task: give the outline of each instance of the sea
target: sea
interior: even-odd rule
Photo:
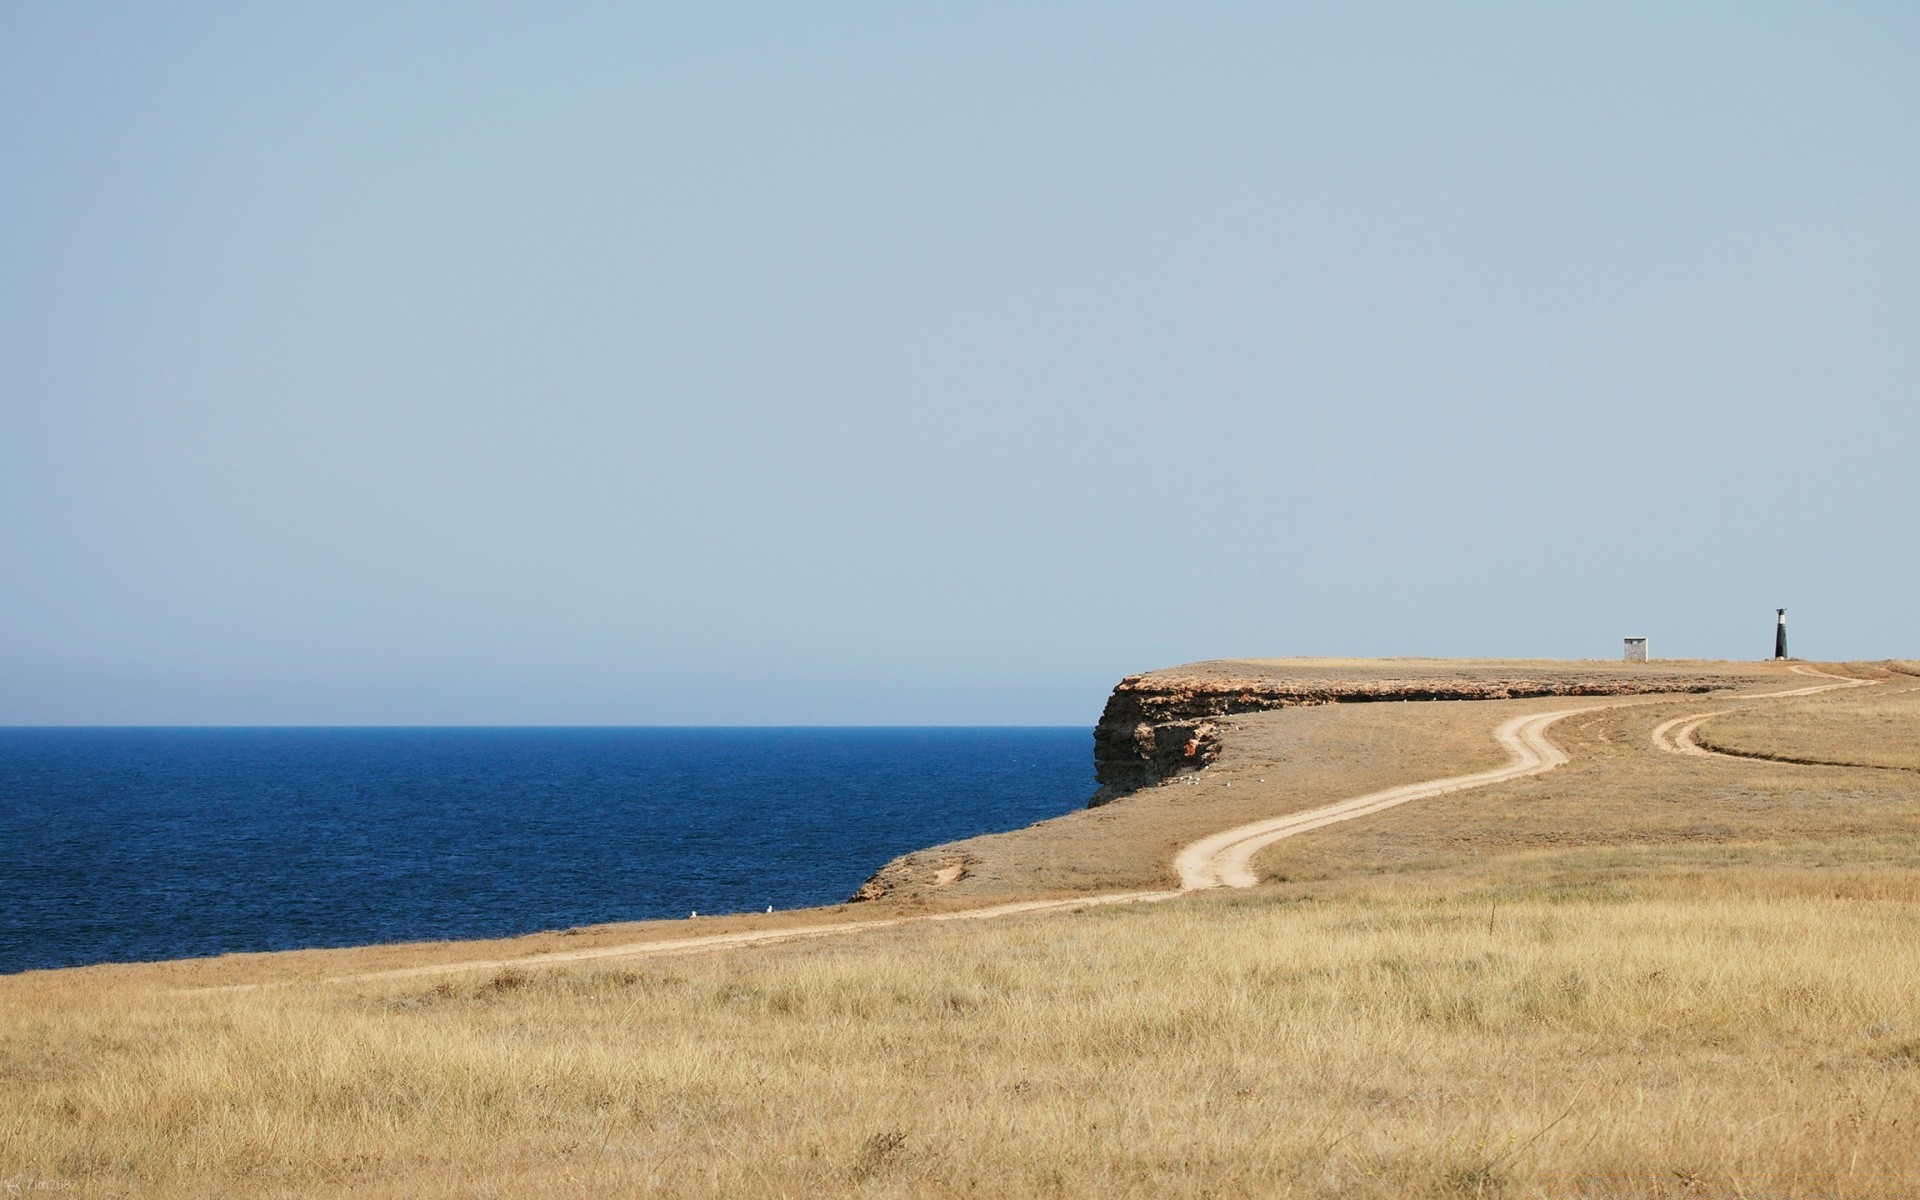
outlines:
[[[1087,728],[22,728],[0,729],[0,971],[412,940],[492,937],[610,922],[840,903],[892,856],[954,839],[1020,827],[1082,807],[1094,789],[1091,736]]]

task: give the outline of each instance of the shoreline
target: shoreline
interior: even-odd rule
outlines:
[[[214,956],[30,969],[0,977],[8,983],[71,977],[73,972],[165,976],[181,987],[189,977],[267,974],[272,982],[318,981],[338,977],[342,960],[353,959],[351,977],[438,972],[482,965],[536,967],[644,954],[780,942],[839,934],[850,928],[890,928],[921,921],[974,919],[1170,895],[1166,880],[1132,894],[1065,886],[1029,877],[1019,888],[984,897],[956,884],[971,876],[965,868],[941,880],[957,857],[967,863],[969,851],[948,848],[1013,839],[1044,839],[1059,825],[1092,810],[1080,810],[1024,828],[916,850],[882,867],[875,879],[902,864],[913,880],[934,863],[924,886],[895,887],[870,900],[756,913],[612,923],[496,938],[440,940],[233,953]],[[1480,660],[1303,660],[1305,664],[1347,672],[1393,670],[1401,678],[1340,681],[1366,687],[1365,701],[1496,707],[1566,695],[1587,695],[1616,700],[1633,695],[1643,703],[1701,695],[1700,666],[1717,668],[1714,682],[1746,689],[1780,678],[1786,669],[1770,663],[1663,663],[1653,678],[1630,679],[1632,690],[1622,689],[1619,663],[1523,661],[1531,672],[1586,672],[1604,678],[1562,681],[1563,689],[1518,698],[1497,694],[1439,699],[1394,693],[1434,689],[1432,673],[1407,673],[1410,663],[1465,672],[1514,672],[1517,663]],[[1114,693],[1143,681],[1195,695],[1220,697],[1244,699],[1250,666],[1273,670],[1274,660],[1245,660],[1228,663],[1202,663],[1128,677]],[[1352,698],[1314,696],[1311,688],[1291,687],[1277,704],[1220,713],[1222,728],[1253,712],[1352,705]],[[1206,762],[1133,791],[1153,789],[1199,773],[1219,759],[1218,749]],[[1468,680],[1465,685],[1492,692],[1485,679]],[[1174,725],[1190,718],[1175,712]],[[1563,690],[1568,686],[1611,690]],[[1224,727],[1214,739],[1224,746]],[[223,986],[210,981],[188,987]]]

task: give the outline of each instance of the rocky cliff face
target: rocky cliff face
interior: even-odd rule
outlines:
[[[1089,806],[1097,806],[1174,776],[1202,769],[1219,757],[1222,717],[1287,707],[1378,701],[1489,700],[1557,696],[1599,696],[1667,692],[1704,692],[1739,681],[1717,676],[1646,675],[1593,671],[1571,674],[1520,670],[1504,675],[1484,673],[1450,675],[1340,679],[1237,676],[1213,671],[1188,675],[1168,671],[1127,677],[1113,690],[1094,733],[1096,777],[1101,786]]]

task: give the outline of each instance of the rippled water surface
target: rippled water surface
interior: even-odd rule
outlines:
[[[494,936],[609,921],[833,903],[844,899],[883,861],[914,848],[1056,816],[1081,805],[1093,789],[1090,733],[1084,728],[862,729],[0,729],[0,970],[415,939]]]

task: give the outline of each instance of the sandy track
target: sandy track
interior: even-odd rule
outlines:
[[[1219,887],[1250,888],[1259,882],[1251,864],[1257,854],[1278,841],[1327,826],[1372,815],[1414,801],[1492,785],[1551,771],[1569,761],[1567,754],[1547,739],[1547,730],[1566,717],[1599,709],[1654,702],[1672,697],[1655,697],[1623,702],[1619,700],[1515,717],[1497,726],[1492,735],[1511,754],[1508,763],[1486,771],[1408,784],[1297,813],[1266,819],[1219,832],[1188,845],[1174,857],[1179,890],[1126,892],[1062,899],[1020,901],[954,912],[906,915],[628,943],[584,949],[396,968],[334,977],[323,982],[349,982],[409,978],[472,970],[498,970],[600,961],[639,959],[814,939],[915,925],[951,923],[1117,904],[1154,902]],[[1707,719],[1733,709],[1722,709],[1670,719],[1653,730],[1653,744],[1670,753],[1715,756],[1692,741],[1691,732]],[[1838,681],[1745,698],[1777,699],[1875,683],[1796,667],[1795,672]],[[241,984],[193,991],[276,986],[271,984]]]
[[[960,922],[1058,910],[1169,899],[1178,891],[1116,893],[1065,899],[1021,901],[968,910],[788,927],[778,929],[733,932],[504,958],[473,960],[374,971],[330,978],[325,983],[415,977],[467,970],[522,968],[613,959],[634,959],[812,939],[919,924]],[[238,988],[270,985],[232,985]]]
[[[1189,845],[1177,855],[1174,862],[1183,892],[1218,887],[1253,887],[1259,882],[1251,867],[1253,856],[1277,841],[1332,824],[1367,816],[1410,802],[1547,772],[1569,761],[1566,753],[1545,738],[1546,729],[1565,717],[1605,705],[1592,706],[1516,717],[1497,727],[1493,737],[1513,755],[1508,764],[1486,771],[1400,786],[1309,811],[1259,821],[1215,834]]]

